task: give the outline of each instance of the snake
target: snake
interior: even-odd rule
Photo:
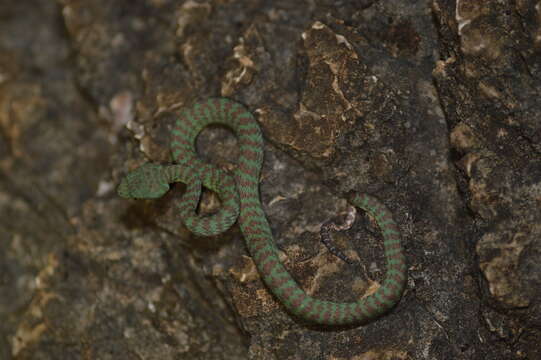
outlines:
[[[259,179],[264,156],[262,131],[254,116],[241,104],[226,98],[211,98],[182,110],[171,130],[171,149],[173,164],[159,164],[148,162],[128,172],[121,180],[117,192],[121,197],[131,199],[154,199],[163,196],[169,189],[171,183],[181,182],[186,185],[185,193],[177,204],[179,215],[188,230],[199,236],[215,236],[228,230],[234,223],[238,221],[248,251],[265,285],[290,314],[306,322],[323,325],[353,325],[366,323],[386,313],[398,303],[406,286],[407,272],[405,255],[398,226],[388,208],[373,196],[361,193],[352,193],[349,200],[351,204],[363,210],[374,219],[382,234],[386,271],[378,289],[354,302],[337,302],[317,299],[306,293],[285,267],[279,258],[279,251],[274,239],[260,200],[259,189]],[[231,174],[210,163],[203,161],[195,152],[195,142],[200,132],[209,124],[218,124],[231,128],[236,135],[240,152],[236,167]],[[198,207],[203,186],[219,195],[221,207],[211,215],[198,215]]]

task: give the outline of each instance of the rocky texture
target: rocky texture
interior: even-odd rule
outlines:
[[[175,1],[38,0],[0,4],[0,244],[0,359],[86,359],[369,359],[539,359],[541,335],[541,116],[540,99],[541,4],[531,1],[306,1]],[[113,190],[124,172],[146,161],[169,162],[168,134],[178,110],[198,99],[220,95],[245,103],[255,114],[266,135],[266,157],[261,182],[261,197],[285,263],[311,295],[332,300],[354,300],[375,289],[385,272],[380,238],[373,221],[361,213],[352,229],[336,236],[337,246],[363,265],[353,267],[330,255],[318,239],[319,225],[347,209],[345,194],[351,190],[374,193],[392,209],[403,233],[410,273],[408,288],[398,306],[388,315],[363,327],[323,328],[302,323],[287,314],[263,286],[236,227],[217,239],[195,238],[184,229],[173,208],[184,187],[179,183],[163,200],[132,202],[119,199]],[[198,150],[206,158],[229,170],[235,166],[235,138],[224,128],[209,128],[199,137]],[[215,196],[206,193],[200,208],[204,214],[220,205]]]

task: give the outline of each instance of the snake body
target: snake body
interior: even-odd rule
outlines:
[[[189,230],[198,235],[211,236],[226,231],[237,219],[250,254],[266,286],[289,312],[309,322],[330,325],[343,325],[364,323],[385,313],[399,301],[405,286],[407,273],[404,253],[401,245],[399,229],[388,209],[374,197],[364,194],[355,194],[351,200],[352,204],[364,210],[375,219],[383,235],[384,252],[386,259],[386,275],[380,287],[373,293],[355,302],[343,303],[315,299],[306,293],[293,278],[280,261],[276,246],[259,198],[259,177],[263,159],[263,140],[260,128],[250,112],[241,105],[225,98],[214,98],[197,104],[182,112],[172,131],[171,149],[175,165],[146,164],[126,174],[118,188],[119,195],[126,198],[158,198],[168,191],[170,182],[184,182],[187,186],[186,192],[178,205],[181,217]],[[237,134],[240,150],[237,167],[232,176],[214,166],[199,159],[195,151],[195,140],[202,129],[212,123],[227,125]],[[199,216],[196,212],[202,185],[218,193],[222,204],[220,210],[212,216]]]

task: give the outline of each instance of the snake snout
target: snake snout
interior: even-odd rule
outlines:
[[[130,189],[128,182],[126,178],[123,178],[117,189],[117,191],[118,195],[124,198],[133,198]]]

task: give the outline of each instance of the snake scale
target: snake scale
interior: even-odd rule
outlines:
[[[330,325],[343,325],[364,323],[385,313],[399,301],[405,286],[407,273],[404,252],[401,245],[399,229],[388,209],[374,197],[363,194],[355,194],[350,201],[354,205],[364,210],[375,219],[383,235],[384,252],[386,259],[386,274],[382,283],[375,292],[355,302],[343,303],[315,299],[306,293],[293,278],[280,261],[276,246],[259,198],[259,179],[263,158],[263,140],[260,128],[252,115],[244,106],[224,98],[212,98],[182,112],[172,131],[171,149],[175,165],[145,164],[128,173],[122,180],[118,189],[119,195],[126,198],[159,198],[168,191],[170,183],[181,182],[186,184],[186,191],[178,206],[182,220],[190,231],[201,236],[217,235],[227,230],[237,219],[249,252],[266,286],[289,312],[311,323]],[[232,176],[213,165],[200,160],[195,151],[195,141],[200,131],[210,124],[221,124],[230,127],[236,134],[240,148],[237,167]],[[220,198],[222,206],[218,212],[210,216],[200,216],[196,213],[202,186],[216,192]]]

